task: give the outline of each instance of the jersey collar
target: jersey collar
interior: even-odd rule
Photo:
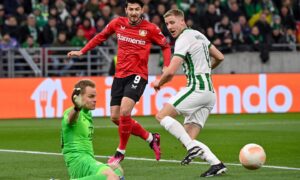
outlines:
[[[185,27],[177,37],[177,38],[185,31],[191,29],[189,27]]]
[[[89,111],[89,109],[82,108],[84,109],[81,110],[85,113],[88,113]]]
[[[129,25],[132,26],[137,26],[141,24],[143,20],[142,16],[139,21],[135,24],[131,24],[129,20],[129,18],[127,18],[128,22]]]

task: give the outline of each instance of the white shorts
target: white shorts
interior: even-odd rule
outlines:
[[[185,117],[184,124],[193,123],[195,123],[199,125],[203,128],[206,121],[209,115],[215,104],[216,98],[216,94],[210,91],[203,91],[193,90],[192,91],[190,87],[186,87],[182,89],[174,96],[167,102],[172,105],[174,105],[173,106],[179,114],[181,114]]]

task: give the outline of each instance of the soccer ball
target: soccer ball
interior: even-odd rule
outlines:
[[[266,159],[266,155],[264,149],[259,145],[251,143],[246,145],[240,150],[239,159],[241,164],[246,168],[250,170],[254,170],[259,168],[265,163]]]

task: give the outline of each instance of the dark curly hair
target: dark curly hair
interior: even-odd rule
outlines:
[[[128,3],[134,4],[135,3],[136,3],[140,5],[142,8],[144,6],[144,2],[141,0],[126,0],[126,5],[125,6],[127,9]]]

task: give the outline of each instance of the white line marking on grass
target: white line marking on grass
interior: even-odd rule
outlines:
[[[0,149],[0,152],[15,153],[31,154],[46,155],[62,156],[62,153],[45,152],[37,151],[32,151],[18,150]],[[300,171],[300,168],[291,167],[279,166],[264,165],[263,167],[266,168],[276,169],[293,170]],[[131,160],[146,161],[150,161],[154,162],[156,161],[155,159],[145,158],[130,157],[126,157],[126,160]],[[177,160],[172,160],[162,159],[158,162],[175,163],[176,163],[180,164],[181,161]],[[241,164],[231,163],[225,163],[226,165],[233,166],[242,166]],[[97,155],[94,157],[103,158],[108,158],[111,156],[103,156]],[[192,162],[192,164],[208,164],[205,162]]]
[[[273,122],[268,122],[260,121],[250,122],[246,120],[242,120],[242,121],[231,122],[227,122],[223,124],[222,123],[222,127],[227,126],[231,127],[232,126],[249,126],[266,125],[275,125],[273,126],[282,125],[298,125],[300,124],[300,120],[299,122],[295,121],[295,122],[288,121],[286,122],[282,121],[276,122],[276,120],[272,121]],[[117,128],[117,126],[113,125],[98,125],[96,126],[93,127],[99,129],[112,128]],[[216,123],[212,121],[206,124],[207,127],[220,127],[220,123]],[[147,128],[154,128],[161,127],[161,125],[157,124],[146,124]]]

